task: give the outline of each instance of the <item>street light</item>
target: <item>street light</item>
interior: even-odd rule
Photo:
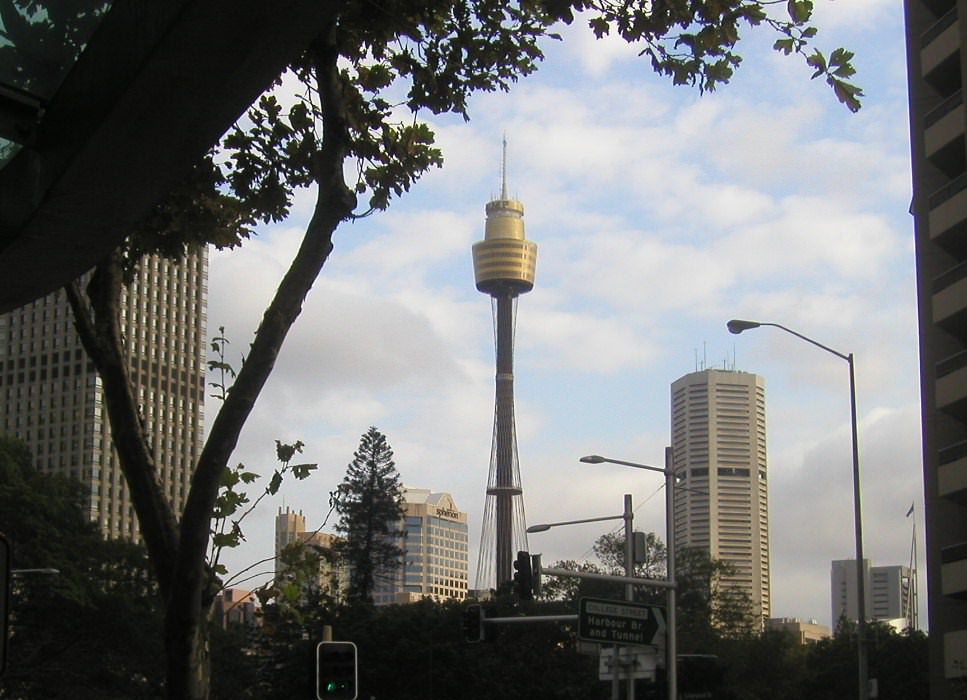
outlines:
[[[858,620],[857,637],[859,698],[865,700],[869,699],[867,632],[862,526],[860,477],[858,453],[856,395],[855,386],[854,357],[852,353],[844,354],[800,333],[779,324],[734,319],[727,322],[727,327],[730,333],[739,334],[744,331],[765,326],[777,328],[790,334],[846,361],[848,365],[851,412],[852,463],[854,509],[855,552],[857,571],[857,594],[858,598],[857,611]]]
[[[608,463],[663,473],[665,477],[666,515],[666,537],[667,577],[670,585],[667,590],[667,631],[666,654],[666,681],[669,700],[677,700],[677,643],[676,620],[676,577],[674,531],[673,533],[675,480],[673,461],[673,448],[665,447],[665,468],[609,458],[598,455],[591,455],[580,458],[580,462],[593,464]],[[626,562],[630,562],[632,557],[626,553]]]
[[[633,517],[632,498],[631,494],[624,494],[624,509],[622,515],[591,518],[533,525],[527,528],[526,533],[544,532],[554,527],[620,519],[624,519],[625,543],[625,573],[628,578],[633,577]],[[616,700],[618,696],[618,672],[614,673],[612,697]],[[633,700],[634,694],[634,678],[628,678],[628,700]],[[629,581],[626,585],[626,600],[632,601],[633,597],[633,585]],[[615,659],[618,659],[618,646],[615,644]],[[583,461],[590,458],[582,458]]]
[[[554,527],[579,524],[612,520],[625,519],[629,516],[627,513],[614,516],[605,516],[594,518],[539,524],[530,526],[525,530],[529,534],[547,531]]]

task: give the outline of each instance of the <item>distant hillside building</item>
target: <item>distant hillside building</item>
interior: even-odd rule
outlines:
[[[675,476],[680,485],[675,491],[674,532],[676,548],[699,548],[733,567],[734,574],[721,579],[722,584],[735,587],[748,594],[760,625],[770,617],[771,605],[765,402],[765,383],[759,375],[731,370],[710,369],[687,374],[671,385],[671,429]]]
[[[896,623],[903,628],[917,626],[912,604],[913,580],[911,568],[900,565],[872,567],[869,560],[864,559],[863,566],[865,574],[866,609],[871,620],[883,621],[903,620],[906,624]],[[857,568],[855,559],[833,561],[831,569],[831,601],[832,623],[835,628],[842,616],[854,622],[857,618]]]
[[[112,441],[101,381],[79,342],[65,294],[61,290],[0,316],[0,433],[18,437],[27,443],[41,472],[69,475],[84,484],[86,512],[107,538],[139,539],[140,535],[137,519]],[[164,491],[176,514],[180,516],[203,441],[206,352],[207,252],[203,250],[177,262],[153,256],[146,258],[133,282],[122,293],[121,326],[131,380]]]
[[[404,487],[404,535],[399,544],[405,552],[405,564],[388,580],[378,581],[373,600],[378,604],[406,603],[428,598],[438,601],[466,599],[468,590],[469,561],[468,515],[459,510],[450,494],[433,492],[428,489]]]

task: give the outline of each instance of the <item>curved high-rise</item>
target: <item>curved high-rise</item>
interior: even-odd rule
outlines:
[[[485,238],[472,246],[476,288],[492,297],[496,346],[496,394],[494,427],[487,493],[483,519],[476,585],[481,589],[496,587],[512,578],[512,561],[518,549],[526,549],[526,529],[515,430],[513,385],[513,347],[517,297],[533,288],[536,263],[537,245],[525,239],[522,203],[508,196],[504,173],[501,196],[486,205]]]

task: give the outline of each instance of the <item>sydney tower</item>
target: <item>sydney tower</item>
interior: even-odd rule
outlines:
[[[513,351],[517,296],[533,289],[537,251],[536,244],[525,239],[522,203],[508,196],[506,181],[506,145],[505,141],[501,196],[486,205],[485,239],[472,245],[476,288],[492,297],[496,345],[496,395],[493,439],[476,582],[479,589],[497,587],[512,579],[512,562],[518,549],[527,550],[526,529],[515,428],[513,381]]]

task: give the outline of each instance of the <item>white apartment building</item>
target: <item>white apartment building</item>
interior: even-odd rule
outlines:
[[[671,385],[671,430],[676,488],[674,511],[674,535],[677,548],[701,548],[713,558],[730,564],[735,574],[722,578],[720,584],[736,587],[747,593],[760,624],[770,617],[771,601],[765,402],[765,380],[755,374],[730,370],[708,369],[683,376]]]
[[[69,475],[84,483],[88,514],[106,537],[139,539],[137,520],[113,444],[100,381],[75,332],[70,307],[61,290],[0,316],[0,432],[26,441],[41,471]],[[122,298],[122,330],[132,381],[165,492],[176,513],[181,512],[203,439],[206,353],[207,251],[202,251],[178,262],[148,257]]]

